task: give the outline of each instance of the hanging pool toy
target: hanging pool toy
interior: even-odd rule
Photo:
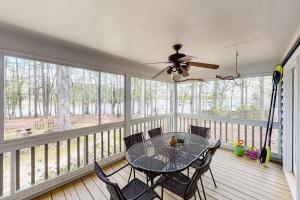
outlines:
[[[282,66],[278,65],[273,73],[273,80],[272,93],[270,106],[266,133],[263,147],[261,149],[260,157],[260,161],[264,166],[268,166],[269,160],[270,162],[271,152],[271,141],[273,125],[273,121],[274,117],[276,102],[277,93],[277,89],[278,85],[282,79],[282,76],[283,70]],[[267,144],[267,138],[268,140],[268,147]]]

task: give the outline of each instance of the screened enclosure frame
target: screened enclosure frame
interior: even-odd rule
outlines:
[[[244,126],[261,127],[265,126],[265,122],[246,121],[242,119],[227,119],[210,116],[203,116],[192,114],[183,114],[178,112],[178,84],[171,83],[171,87],[173,91],[173,106],[170,102],[170,112],[162,115],[146,116],[132,120],[131,98],[132,88],[131,83],[132,77],[139,78],[138,76],[131,75],[94,67],[85,66],[67,62],[27,55],[6,51],[0,51],[0,89],[0,113],[3,113],[0,119],[0,128],[1,132],[0,137],[0,195],[3,199],[31,197],[42,192],[48,191],[68,181],[74,180],[92,171],[94,167],[90,161],[92,155],[92,160],[100,160],[101,165],[107,165],[123,158],[125,154],[121,138],[136,131],[142,131],[146,132],[151,128],[158,126],[163,126],[165,132],[176,131],[183,131],[188,132],[187,128],[191,124],[208,126],[210,121],[212,129],[216,123],[235,123],[239,126]],[[55,132],[50,134],[43,134],[8,140],[4,139],[5,121],[4,117],[5,109],[4,90],[5,86],[4,59],[5,56],[9,56],[33,60],[94,71],[99,73],[99,77],[98,82],[99,124],[97,125]],[[123,91],[124,95],[123,110],[123,120],[118,122],[101,124],[101,73],[110,73],[123,76]],[[56,174],[55,178],[48,179],[49,161],[48,162],[49,148],[48,144],[55,144],[56,148],[55,152],[57,157],[56,167],[60,169],[60,163],[59,158],[62,153],[61,142],[66,142],[67,146],[67,172],[62,175],[60,170],[56,170]],[[20,162],[21,150],[27,148],[31,151],[30,164],[30,170],[31,184],[29,188],[21,189],[20,182]],[[44,159],[45,180],[37,184],[35,177],[36,175],[36,147],[41,145],[44,149]],[[4,154],[9,154],[9,170],[10,176],[9,191],[5,191],[5,187],[9,187],[4,182]],[[75,169],[71,170],[70,162],[72,151],[70,141],[77,141],[76,147],[77,161]],[[281,159],[281,148],[278,144],[278,153],[271,156],[276,159]],[[280,144],[281,140],[281,127],[280,122],[275,126],[279,129],[278,136],[278,143]],[[230,143],[224,142],[224,147],[231,148]],[[99,140],[101,147],[99,153],[97,150]],[[108,142],[108,146],[103,145],[104,141]],[[79,158],[84,161],[77,163]],[[186,128],[182,129],[182,123]],[[93,145],[92,150],[88,148]],[[108,147],[112,143],[112,148]],[[279,106],[278,111],[281,110]]]

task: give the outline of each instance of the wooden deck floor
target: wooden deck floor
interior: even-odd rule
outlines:
[[[233,152],[225,150],[218,150],[214,157],[211,166],[213,172],[218,186],[218,188],[215,188],[209,173],[205,174],[203,179],[208,200],[209,199],[237,199],[235,200],[245,199],[249,200],[254,199],[261,199],[265,200],[276,199],[292,199],[292,196],[282,170],[281,165],[272,162],[268,168],[261,166],[257,161],[253,161],[246,158],[241,158],[234,155]],[[35,199],[44,200],[84,200],[97,199],[102,200],[109,199],[109,194],[103,182],[98,179],[94,173],[91,174],[50,192],[47,193]],[[126,184],[129,174],[129,168],[126,168],[113,176],[111,180],[117,182],[122,187]],[[108,174],[123,165],[126,164],[126,160],[122,160],[104,169]],[[164,199],[180,199],[179,197],[165,189]],[[137,177],[144,181],[146,177],[141,173],[137,173]],[[160,194],[160,188],[157,188],[158,194]]]

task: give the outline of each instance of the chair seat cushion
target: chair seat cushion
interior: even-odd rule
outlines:
[[[131,199],[135,197],[142,192],[150,187],[146,185],[146,184],[138,179],[133,179],[129,184],[125,186],[122,190],[123,195],[127,198],[125,199]],[[138,200],[151,200],[157,197],[158,197],[158,195],[155,191],[151,190],[145,193],[145,194],[138,198]]]
[[[181,184],[177,182],[178,181],[182,183],[188,183],[190,179],[190,178],[185,175],[181,173],[176,173],[178,174],[173,174],[165,176],[160,177],[157,182],[164,188],[169,189],[167,190],[171,191],[181,197],[184,197],[186,189],[188,185],[186,184]],[[174,179],[178,180],[177,181],[172,180]],[[170,177],[172,178],[169,178]]]

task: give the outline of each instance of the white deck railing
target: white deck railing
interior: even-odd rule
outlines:
[[[125,135],[126,126],[125,122],[113,123],[90,127],[22,138],[6,141],[0,145],[0,194],[3,199],[21,199],[33,196],[46,191],[87,174],[93,170],[93,160],[100,160],[103,165],[108,164],[124,157],[124,150],[123,138]],[[237,139],[244,139],[246,145],[260,148],[263,143],[264,130],[266,127],[266,122],[262,121],[234,119],[184,114],[177,114],[177,121],[175,121],[175,116],[170,114],[136,119],[130,120],[129,129],[131,133],[141,132],[145,133],[152,128],[161,126],[164,132],[176,131],[175,125],[177,124],[177,130],[187,132],[191,124],[203,126],[211,128],[211,137],[216,138],[221,138],[224,147],[230,147],[232,142]],[[274,142],[272,145],[277,148],[272,154],[272,158],[280,158],[280,140],[274,136]],[[29,183],[21,183],[24,173],[29,172]],[[30,158],[30,162],[26,164],[22,159],[23,154],[28,154]],[[43,167],[37,166],[37,160],[42,159]],[[280,127],[276,122],[274,125],[275,132]],[[37,153],[37,149],[42,152],[42,158]],[[22,171],[24,167],[28,170]],[[27,164],[30,169],[26,168]],[[8,170],[6,166],[10,166]]]
[[[254,120],[234,118],[218,117],[196,115],[186,114],[178,114],[177,123],[177,130],[185,132],[189,130],[189,125],[196,125],[205,127],[209,127],[211,129],[210,136],[217,139],[221,137],[222,147],[232,149],[232,143],[238,140],[244,140],[245,146],[251,147],[255,147],[259,150],[263,145],[265,136],[265,132],[267,127],[267,122],[265,121]],[[281,146],[280,133],[279,129],[280,127],[278,122],[274,122],[273,126],[272,145],[271,143],[272,151],[272,158],[277,160],[281,160]]]
[[[124,147],[123,138],[125,135],[125,122],[118,122],[107,124],[47,134],[9,140],[0,145],[0,196],[4,199],[23,199],[58,186],[66,182],[80,177],[94,169],[92,165],[94,160],[100,160],[104,165],[112,162],[124,157]],[[173,115],[161,115],[159,116],[149,117],[131,120],[130,125],[132,132],[146,132],[152,128],[159,126],[163,127],[165,132],[172,131]],[[37,165],[37,161],[42,160],[42,167]],[[30,162],[26,162],[22,157],[29,158]],[[28,179],[26,180],[22,179],[25,175]],[[40,155],[42,150],[42,159]]]

